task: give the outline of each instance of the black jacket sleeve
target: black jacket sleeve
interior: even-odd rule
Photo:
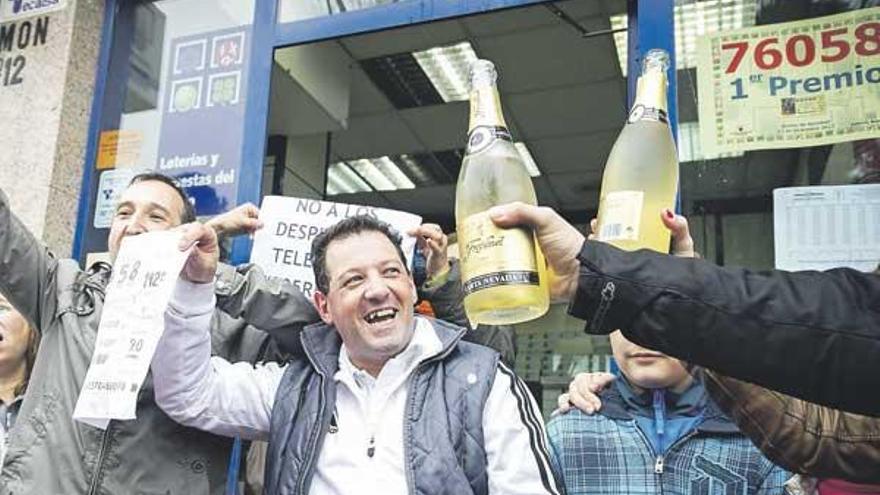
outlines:
[[[703,260],[678,258],[646,251],[626,252],[602,243],[586,241],[579,256],[581,267],[578,288],[568,311],[587,322],[587,333],[608,333],[619,328],[627,338],[639,344],[728,375],[816,403],[856,413],[880,416],[880,403],[876,391],[880,390],[880,276],[847,269],[837,269],[824,272],[755,272],[738,268],[719,267]]]
[[[247,264],[236,267],[220,264],[216,284],[217,308],[234,319],[241,319],[249,325],[246,331],[251,332],[255,328],[269,333],[280,351],[288,354],[297,355],[302,352],[300,334],[305,326],[320,321],[320,317],[313,305],[297,287],[283,279],[269,277],[257,265]],[[224,333],[225,340],[231,338],[229,331],[215,328],[215,333]],[[237,325],[241,324],[222,318],[214,322]]]

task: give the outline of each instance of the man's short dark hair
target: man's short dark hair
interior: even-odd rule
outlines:
[[[193,222],[197,219],[194,207],[185,191],[180,187],[175,179],[163,174],[155,172],[146,172],[134,176],[130,182],[129,186],[142,182],[154,181],[163,183],[174,189],[180,198],[183,204],[183,210],[181,213],[181,224],[185,224]]]
[[[312,243],[311,252],[312,264],[317,289],[326,295],[329,291],[329,284],[328,271],[326,265],[326,249],[333,240],[341,240],[348,237],[366,232],[377,232],[386,236],[396,249],[401,261],[409,274],[406,259],[401,247],[402,236],[388,224],[373,217],[365,215],[359,215],[347,218],[335,224],[315,237]]]

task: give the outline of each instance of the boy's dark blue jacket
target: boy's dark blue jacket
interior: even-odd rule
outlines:
[[[635,392],[622,377],[601,395],[602,409],[592,417],[576,410],[553,418],[548,425],[551,460],[560,482],[564,484],[568,495],[587,494],[593,495],[610,494],[698,494],[727,493],[740,495],[753,494],[783,494],[784,484],[791,474],[769,462],[761,453],[709,399],[703,386],[697,382],[681,394],[659,391]]]

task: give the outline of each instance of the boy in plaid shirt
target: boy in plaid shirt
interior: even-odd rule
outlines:
[[[680,361],[629,342],[619,331],[611,334],[612,351],[622,373],[610,387],[601,393],[602,409],[593,416],[576,409],[555,417],[548,424],[551,460],[558,477],[569,495],[654,494],[782,494],[790,474],[770,462],[711,401],[701,383],[693,378]]]

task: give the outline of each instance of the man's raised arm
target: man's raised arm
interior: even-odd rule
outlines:
[[[490,213],[498,226],[532,225],[555,277],[551,277],[551,296],[570,301],[570,314],[586,321],[589,333],[608,333],[618,328],[633,342],[721,373],[813,402],[861,414],[880,415],[880,402],[866,390],[880,390],[880,276],[843,268],[821,272],[752,271],[716,266],[701,260],[678,258],[644,250],[629,252],[585,238],[551,209],[518,203],[493,208]]]
[[[213,230],[200,224],[185,225],[181,249],[193,248],[181,274],[165,315],[166,329],[157,347],[151,366],[157,403],[173,419],[184,425],[227,436],[240,436],[247,439],[267,439],[270,416],[276,390],[283,371],[275,364],[252,366],[247,363],[232,364],[218,357],[211,358],[210,327],[215,302],[213,280],[218,254],[216,236]]]
[[[56,286],[55,273],[58,263],[41,242],[35,238],[19,219],[11,211],[8,199],[4,192],[0,189],[0,290],[18,311],[41,329],[47,326],[44,320],[55,317],[56,297]]]
[[[319,322],[320,318],[311,301],[295,286],[285,280],[267,277],[261,268],[255,265],[232,266],[220,263],[217,270],[215,293],[217,297],[217,308],[234,318],[240,318],[253,327],[269,333],[283,351],[296,354],[301,350],[299,336],[302,329],[309,324]],[[208,221],[205,225],[212,228],[219,237],[232,237],[244,234],[252,234],[263,226],[258,218],[259,210],[254,204],[245,203]]]

